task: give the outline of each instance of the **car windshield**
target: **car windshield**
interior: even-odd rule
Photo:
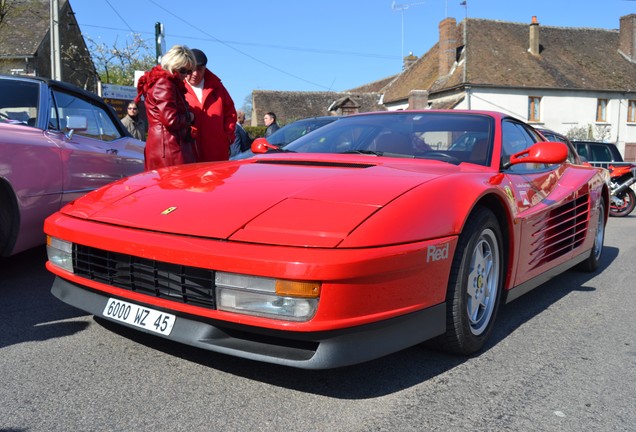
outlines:
[[[286,151],[313,153],[355,153],[382,156],[439,159],[452,163],[469,162],[485,165],[489,164],[492,152],[493,133],[494,125],[490,117],[478,114],[443,112],[393,112],[389,113],[360,115],[343,118],[293,142],[285,147]]]
[[[310,132],[336,120],[338,117],[331,118],[327,117],[326,118],[306,119],[293,122],[282,127],[267,138],[267,141],[271,144],[282,147],[303,136]]]

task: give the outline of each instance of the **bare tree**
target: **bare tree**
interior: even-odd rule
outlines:
[[[155,58],[147,44],[140,35],[132,33],[131,40],[126,41],[124,47],[119,47],[117,39],[113,42],[112,46],[108,46],[103,43],[99,43],[89,37],[86,38],[95,66],[102,82],[109,84],[127,85],[131,86],[134,82],[134,72],[137,70],[150,70],[155,64]]]

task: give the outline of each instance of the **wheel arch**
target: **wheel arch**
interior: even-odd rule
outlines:
[[[477,200],[470,213],[474,212],[479,208],[486,208],[492,211],[498,222],[502,236],[502,251],[504,271],[501,296],[505,296],[506,291],[506,287],[508,287],[513,276],[510,270],[513,261],[515,257],[515,253],[513,237],[513,227],[512,222],[513,218],[509,208],[499,195],[492,193],[483,196]],[[466,219],[468,221],[469,214]]]

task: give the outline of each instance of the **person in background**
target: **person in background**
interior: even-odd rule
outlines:
[[[237,120],[235,132],[235,139],[230,149],[230,156],[234,156],[245,151],[249,150],[252,141],[242,125],[245,121],[245,113],[239,109],[237,112]]]
[[[188,47],[180,45],[174,45],[161,59],[161,64],[156,66],[142,76],[138,82],[138,95],[134,102],[138,103],[142,96],[145,98],[146,110],[148,121],[148,131],[145,150],[145,169],[150,170],[175,165],[195,162],[190,132],[194,117],[188,106],[184,96],[186,91],[184,79],[191,74],[195,65],[194,55]]]
[[[276,121],[276,117],[275,113],[271,112],[269,112],[264,115],[264,122],[267,127],[264,137],[269,137],[269,136],[280,128]]]
[[[121,119],[122,123],[131,134],[135,138],[142,141],[145,141],[146,131],[146,125],[143,119],[139,118],[139,112],[137,104],[133,101],[130,101],[127,106],[127,114]]]
[[[200,49],[192,49],[196,62],[195,67],[192,74],[186,78],[186,99],[195,114],[195,154],[198,162],[221,161],[230,159],[230,146],[234,141],[237,116],[233,101],[220,79],[207,68],[207,57]]]

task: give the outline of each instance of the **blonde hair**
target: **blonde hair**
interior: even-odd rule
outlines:
[[[194,55],[188,47],[184,45],[175,45],[161,57],[161,65],[163,69],[171,73],[173,73],[181,68],[194,69],[196,63]]]

